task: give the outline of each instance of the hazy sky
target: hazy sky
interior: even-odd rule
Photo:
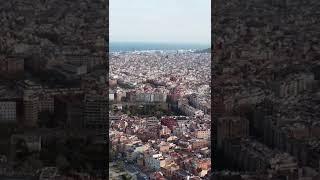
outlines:
[[[109,11],[110,23],[110,42],[155,42],[178,43],[194,43],[209,44],[211,37],[211,0],[109,0],[110,12]]]

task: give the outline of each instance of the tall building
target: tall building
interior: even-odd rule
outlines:
[[[8,57],[4,59],[0,58],[0,74],[5,76],[9,75],[10,76],[14,75],[14,76],[19,74],[21,75],[23,73],[24,69],[24,59],[12,57]]]
[[[16,102],[12,101],[0,101],[0,122],[15,122],[16,120]]]
[[[39,97],[39,112],[46,111],[47,111],[51,113],[55,112],[54,111],[54,98],[51,96],[45,95],[43,95]]]
[[[222,147],[223,145],[224,140],[229,139],[247,137],[249,134],[249,123],[247,119],[235,116],[227,116],[229,117],[225,117],[219,118],[217,126],[219,126],[217,128],[218,148]]]
[[[149,117],[146,122],[147,128],[150,128],[155,127],[161,122],[155,117]]]
[[[113,90],[109,90],[109,101],[114,101],[115,99],[115,92]]]
[[[108,113],[107,109],[108,103],[108,98],[100,95],[86,95],[84,101],[84,119],[85,127],[94,127],[99,128],[108,126],[107,125],[107,121]]]
[[[39,107],[39,97],[34,94],[25,94],[24,97],[23,101],[24,105],[24,112],[25,118],[24,125],[26,125],[28,127],[33,127],[37,126],[38,117]]]
[[[81,128],[83,125],[83,105],[81,101],[76,99],[74,99],[74,100],[66,102],[66,111],[67,121],[66,121],[68,126],[73,128],[77,127]]]

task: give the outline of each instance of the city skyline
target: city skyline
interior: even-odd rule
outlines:
[[[154,1],[138,0],[136,1],[120,0],[118,1],[110,1],[110,10],[109,14],[110,18],[110,33],[109,35],[111,43],[117,42],[136,43],[155,43],[178,44],[196,44],[209,45],[211,41],[211,5],[209,0],[205,1],[185,0],[173,0]]]

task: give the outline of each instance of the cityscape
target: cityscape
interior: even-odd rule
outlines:
[[[109,179],[114,180],[122,179],[157,180],[171,180],[188,179],[193,180],[210,179],[211,169],[211,64],[210,19],[210,1],[206,0],[201,2],[193,0],[157,1],[138,0],[134,2],[126,0],[117,1],[112,0],[110,6],[109,89]],[[196,13],[198,15],[191,15],[189,11]]]
[[[182,179],[186,178],[195,179],[209,179],[211,168],[211,150],[210,145],[211,123],[211,96],[210,85],[211,79],[210,52],[201,52],[185,50],[175,51],[150,51],[118,52],[110,52],[109,84],[109,119],[110,123],[109,138],[109,157],[110,179],[115,179],[120,176],[129,176],[144,179]]]

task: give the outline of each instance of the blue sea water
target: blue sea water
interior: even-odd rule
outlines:
[[[210,47],[210,45],[202,44],[181,44],[175,43],[177,44],[167,43],[151,43],[131,42],[110,42],[109,50],[110,52],[129,51],[135,51],[154,50],[187,50],[191,49],[194,50],[198,50],[205,49]]]

